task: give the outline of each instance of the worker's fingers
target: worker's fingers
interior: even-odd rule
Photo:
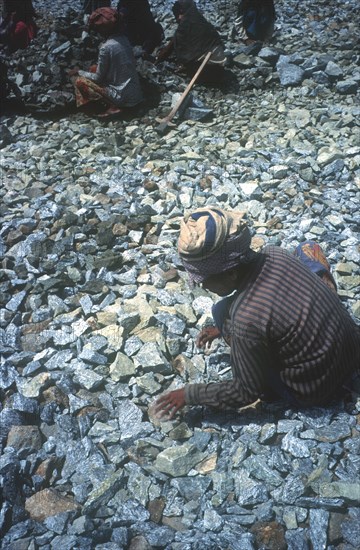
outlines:
[[[173,401],[168,398],[164,399],[163,397],[160,401],[160,398],[156,403],[154,409],[156,413],[161,411],[163,412],[167,412],[172,409],[174,405]]]
[[[180,407],[179,407],[175,405],[171,402],[166,404],[164,403],[159,407],[154,408],[156,414],[160,417],[166,417],[167,419],[171,419],[173,418]]]
[[[204,344],[205,346],[207,339],[203,337],[199,337],[196,342],[197,346],[200,348],[204,347]]]
[[[197,339],[197,346],[201,348],[206,347],[210,347],[210,346],[214,339],[216,339],[218,335],[216,329],[216,334],[212,327],[210,327],[202,330],[199,335]]]
[[[170,414],[172,418],[180,408],[181,409],[185,404],[185,392],[184,388],[180,388],[180,389],[170,392],[159,397],[155,403],[154,409],[155,413]]]
[[[168,402],[169,398],[169,394],[165,394],[161,396],[156,400],[156,407],[161,407],[164,403]]]
[[[198,336],[197,341],[198,348],[199,347],[204,347],[207,342],[209,338],[209,335],[207,330],[205,329],[203,329]]]

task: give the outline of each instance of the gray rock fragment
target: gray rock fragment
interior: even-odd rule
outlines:
[[[220,530],[223,525],[223,520],[221,517],[215,510],[207,509],[206,511],[205,509],[203,523],[205,530],[209,531],[208,530],[216,532]]]
[[[271,485],[278,486],[283,483],[283,478],[267,464],[266,460],[258,456],[251,456],[243,461],[242,466],[244,468],[249,472],[251,476],[259,480]]]
[[[329,61],[326,66],[325,71],[331,80],[336,80],[342,78],[343,74],[343,70],[337,64],[332,61]]]
[[[291,454],[292,456],[300,458],[309,457],[310,455],[310,449],[314,444],[310,441],[304,441],[294,436],[294,431],[290,431],[284,438],[281,445],[281,449]]]
[[[149,423],[142,422],[143,414],[140,408],[135,405],[131,400],[122,400],[117,407],[117,416],[120,428],[120,439],[123,441],[131,441],[132,439],[137,437],[141,434],[145,435],[153,431],[153,426]]]
[[[282,85],[287,87],[300,85],[304,77],[304,70],[300,67],[284,60],[283,61],[281,55],[276,65],[276,68],[279,76],[280,82]]]
[[[107,359],[106,356],[95,351],[90,348],[84,347],[82,351],[79,355],[79,359],[83,360],[90,363],[97,365],[103,365],[107,363]]]
[[[4,390],[8,389],[17,381],[19,377],[16,369],[7,362],[3,362],[0,366],[0,388]]]
[[[102,505],[107,503],[116,493],[120,489],[123,479],[124,473],[122,469],[109,476],[102,484],[92,490],[87,499],[83,507],[83,512],[87,514],[91,513],[97,509]]]
[[[177,488],[181,495],[188,501],[194,500],[195,501],[199,501],[204,495],[211,484],[211,479],[206,476],[199,476],[191,478],[176,478],[171,481],[170,485]]]
[[[293,504],[297,503],[299,498],[303,495],[304,491],[304,485],[302,479],[299,477],[290,477],[282,486],[272,492],[273,498],[278,502],[286,504]]]
[[[344,499],[350,502],[355,502],[358,500],[360,493],[360,482],[353,483],[347,482],[337,481],[327,483],[320,483],[318,487],[319,496],[323,498],[336,498]]]
[[[288,545],[288,550],[310,550],[310,545],[306,530],[298,528],[300,529],[289,530],[285,533],[285,537]]]
[[[236,475],[234,480],[235,484],[235,492],[237,500],[240,505],[245,506],[259,504],[268,500],[268,492],[266,487],[264,483],[260,483],[252,480],[246,470],[241,469]]]
[[[98,389],[104,382],[104,378],[91,370],[92,369],[82,368],[78,366],[74,374],[74,379],[84,388],[91,391]]]
[[[7,309],[13,312],[15,312],[19,309],[25,298],[27,294],[28,293],[24,290],[17,293],[12,297],[6,305]]]
[[[159,526],[152,522],[148,522],[144,524],[140,523],[134,524],[131,529],[132,533],[136,535],[141,535],[145,537],[151,547],[159,547],[168,545],[174,540],[175,536],[175,532],[171,528],[163,526]]]
[[[203,454],[193,445],[186,443],[180,446],[174,446],[164,450],[158,454],[155,463],[155,467],[159,469],[160,471],[165,473],[174,477],[180,477],[185,475],[197,464],[204,458]]]
[[[359,516],[358,509],[353,509],[355,513],[352,513],[352,510],[350,510],[350,517],[345,519],[345,520],[341,525],[341,532],[345,541],[351,545],[355,548],[358,546],[360,538],[360,533]]]
[[[114,361],[110,366],[110,376],[114,382],[125,381],[127,380],[136,374],[136,367],[131,359],[126,355],[120,352],[118,352]]]
[[[163,374],[172,374],[172,368],[168,361],[160,351],[155,343],[150,342],[143,345],[139,352],[136,355],[136,359],[138,363],[143,369],[146,372],[157,372]]]
[[[327,536],[329,517],[329,512],[322,510],[310,509],[310,531],[309,533],[312,546],[314,550],[326,550],[327,546]]]

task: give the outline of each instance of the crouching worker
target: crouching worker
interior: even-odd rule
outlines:
[[[203,15],[199,12],[193,0],[178,0],[173,6],[173,12],[178,25],[175,34],[169,43],[158,53],[157,62],[162,61],[168,57],[174,52],[178,62],[181,63],[189,74],[194,74],[200,65],[207,53],[211,51],[212,54],[203,72],[201,81],[218,82],[222,80],[226,58],[223,45],[219,34],[213,25],[205,19]]]
[[[99,32],[105,39],[100,47],[97,66],[94,68],[94,72],[88,72],[76,70],[70,71],[69,76],[79,75],[74,81],[76,101],[77,106],[81,107],[96,102],[103,102],[107,108],[100,116],[105,117],[121,113],[124,108],[133,107],[141,102],[143,98],[132,49],[128,40],[123,34],[121,28],[121,19],[116,9],[106,7],[95,10],[89,18],[89,29]]]
[[[295,407],[325,405],[330,401],[341,396],[343,387],[359,369],[360,347],[360,330],[342,304],[337,294],[325,259],[320,248],[308,242],[293,255],[279,247],[269,246],[260,253],[250,250],[250,233],[240,213],[225,211],[217,208],[197,209],[182,220],[178,246],[178,251],[191,281],[214,293],[227,298],[215,314],[218,326],[213,328],[208,335],[203,332],[198,343],[203,346],[221,333],[230,345],[233,380],[216,383],[191,384],[163,395],[156,403],[156,411],[172,416],[185,405],[204,405],[221,409],[240,408],[260,399],[265,401],[282,400]]]
[[[149,57],[156,47],[160,46],[164,36],[163,30],[161,24],[154,19],[148,0],[119,0],[117,8],[120,13],[124,16],[125,33],[129,40],[132,46],[141,46],[145,57]]]
[[[5,15],[0,24],[0,44],[1,44],[8,48],[9,54],[20,49],[26,49],[30,43],[37,35],[38,29],[34,19],[36,14],[31,0],[5,0],[4,3]]]

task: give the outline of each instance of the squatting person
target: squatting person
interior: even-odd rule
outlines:
[[[212,52],[210,59],[201,76],[202,81],[218,83],[222,80],[226,57],[223,44],[220,35],[213,25],[201,14],[193,0],[179,0],[174,3],[172,10],[178,25],[173,37],[165,47],[159,51],[157,62],[162,61],[168,57],[174,52],[177,62],[181,64],[188,74],[193,75],[199,67],[208,52]]]
[[[132,49],[127,37],[123,33],[122,18],[115,8],[103,7],[96,10],[89,16],[89,28],[98,32],[105,40],[100,47],[97,65],[94,68],[94,72],[89,71],[73,70],[69,72],[70,76],[79,75],[74,81],[76,101],[78,107],[100,102],[107,106],[107,110],[99,116],[109,116],[120,113],[124,108],[133,107],[141,102],[143,98]]]
[[[0,48],[3,47],[7,48],[10,54],[20,49],[26,49],[32,40],[37,36],[38,28],[34,19],[36,16],[31,0],[4,0],[4,9],[5,13],[3,18],[0,23]]]
[[[157,400],[156,411],[172,416],[185,405],[205,405],[221,409],[240,408],[260,399],[268,401],[282,399],[294,406],[324,405],[340,395],[343,386],[360,367],[360,327],[356,324],[339,299],[325,258],[319,246],[310,242],[298,249],[296,256],[275,245],[267,247],[259,254],[250,249],[250,233],[240,214],[211,207],[196,210],[182,220],[178,245],[178,251],[190,280],[225,298],[215,310],[215,318],[218,328],[200,333],[199,344],[203,347],[221,332],[230,347],[233,380],[216,383],[194,383],[165,394]]]

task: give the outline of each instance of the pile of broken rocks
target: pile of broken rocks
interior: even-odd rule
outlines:
[[[162,392],[192,382],[225,380],[230,377],[229,348],[219,340],[205,353],[194,346],[199,329],[211,323],[211,307],[216,297],[197,287],[191,289],[176,252],[179,223],[186,210],[209,204],[246,211],[256,250],[270,243],[290,249],[306,238],[319,240],[327,253],[343,304],[358,321],[360,317],[359,187],[360,183],[358,38],[356,1],[318,1],[315,10],[312,1],[278,0],[276,30],[271,44],[246,46],[236,39],[236,28],[226,22],[235,20],[236,6],[231,0],[198,3],[220,30],[229,54],[228,78],[222,90],[197,85],[193,95],[212,111],[212,117],[201,121],[181,118],[164,136],[156,132],[156,117],[170,109],[172,94],[185,88],[187,81],[175,72],[172,60],[159,67],[138,58],[139,70],[151,89],[158,91],[141,111],[124,120],[101,122],[70,111],[73,93],[65,77],[65,66],[96,60],[96,44],[74,15],[69,31],[69,2],[38,2],[37,9],[50,21],[29,50],[15,54],[8,63],[25,69],[13,72],[25,102],[47,112],[67,105],[69,112],[58,117],[4,114],[1,119],[0,292],[2,307],[0,319],[0,477],[2,501],[0,513],[1,547],[7,550],[95,549],[238,550],[353,550],[359,547],[360,400],[356,392],[326,408],[296,410],[279,403],[258,403],[239,412],[216,412],[195,406],[174,420],[158,420],[150,406]],[[173,25],[170,3],[158,1],[153,6],[166,30]]]

